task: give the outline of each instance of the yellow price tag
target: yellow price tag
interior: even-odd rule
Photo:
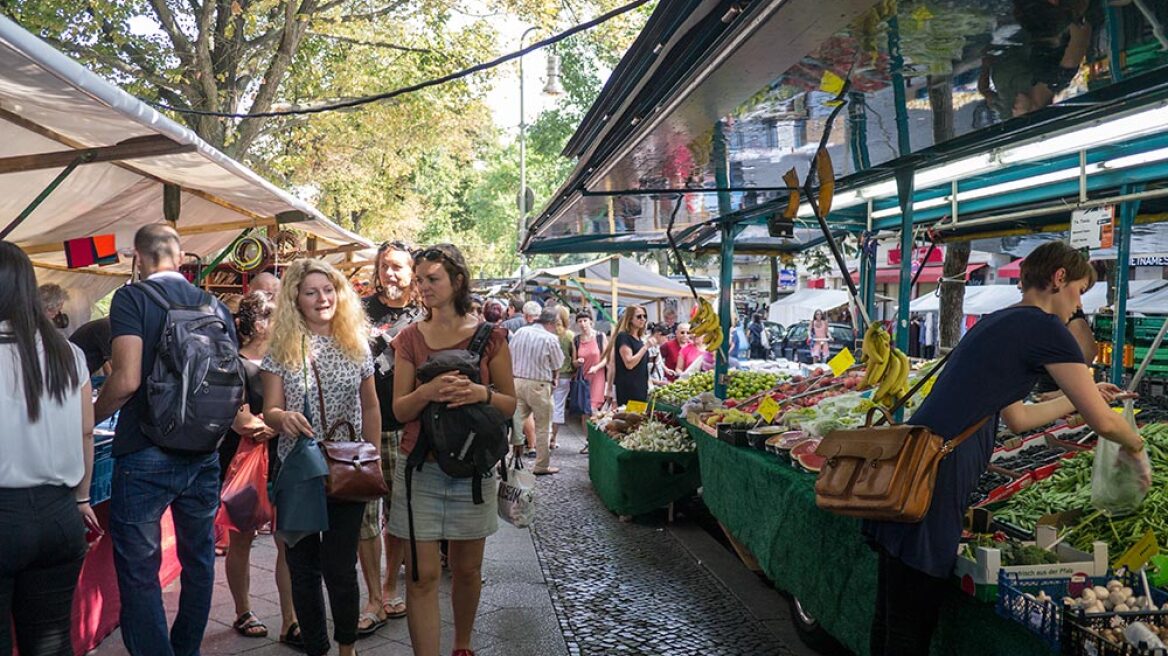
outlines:
[[[832,369],[833,373],[836,377],[840,376],[854,365],[856,361],[853,355],[846,346],[842,351],[828,361],[828,366]]]
[[[841,93],[844,87],[844,79],[830,70],[825,70],[821,78],[820,87],[821,91],[837,96]]]
[[[768,395],[761,400],[757,410],[758,414],[768,423],[772,422],[774,418],[781,409],[780,404],[770,395]]]
[[[1149,530],[1142,538],[1118,559],[1113,564],[1114,570],[1124,566],[1131,572],[1137,570],[1147,563],[1150,558],[1158,554],[1160,550],[1154,531]]]
[[[647,412],[648,408],[647,402],[631,400],[626,405],[626,412],[637,414],[643,414]]]

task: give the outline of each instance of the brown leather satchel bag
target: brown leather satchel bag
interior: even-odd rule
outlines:
[[[319,372],[313,360],[311,365],[315,379],[322,426],[328,426],[324,440],[318,443],[323,451],[328,468],[328,475],[326,483],[326,494],[331,499],[349,502],[367,502],[376,500],[388,494],[389,489],[382,473],[379,449],[374,444],[360,439],[352,423],[341,419],[331,426],[327,422]],[[348,430],[348,441],[333,439],[340,430]]]
[[[929,509],[933,495],[938,469],[942,460],[984,425],[989,418],[982,419],[955,438],[947,441],[924,426],[902,425],[875,426],[872,421],[877,410],[882,411],[891,424],[891,415],[881,407],[869,409],[865,428],[833,431],[824,437],[815,452],[826,460],[818,476],[815,487],[817,506],[834,513],[857,518],[912,523],[920,521]]]

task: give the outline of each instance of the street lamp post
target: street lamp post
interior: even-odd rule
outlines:
[[[526,125],[524,81],[524,57],[519,56],[519,109],[520,113],[519,132],[519,147],[520,185],[518,202],[519,214],[517,229],[517,250],[521,247],[523,240],[527,214],[529,210],[526,180]],[[559,80],[559,59],[555,54],[549,52],[547,69],[548,80],[543,90],[543,94],[551,96],[559,95],[563,93]],[[523,32],[520,38],[520,51],[524,46],[524,41],[530,33],[536,31],[538,27],[530,27]],[[521,263],[521,274],[525,268]]]

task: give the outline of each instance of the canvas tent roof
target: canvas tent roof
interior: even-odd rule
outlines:
[[[0,159],[81,149],[111,147],[131,140],[135,146],[150,145],[151,155],[78,166],[25,221],[5,237],[21,246],[38,265],[38,281],[60,283],[70,291],[74,304],[89,304],[123,283],[130,270],[129,261],[103,268],[66,271],[62,240],[113,233],[120,250],[129,247],[137,227],[162,220],[164,182],[181,188],[181,213],[177,224],[186,251],[210,256],[229,244],[244,227],[277,225],[276,216],[289,212],[302,212],[294,226],[332,244],[372,244],[355,234],[336,226],[310,205],[295,198],[200,139],[195,134],[44,43],[7,18],[0,16]],[[9,224],[62,170],[65,164],[29,170],[10,161],[0,178],[0,229]]]
[[[1003,285],[971,286],[966,288],[963,309],[963,315],[985,315],[1017,303],[1021,300],[1022,294],[1016,285],[1001,284]],[[1102,307],[1106,305],[1107,293],[1107,285],[1101,283],[1093,286],[1081,299],[1084,310],[1087,314],[1094,314]],[[939,312],[939,294],[931,293],[911,301],[910,312]],[[1141,295],[1141,289],[1155,289],[1157,285],[1148,285],[1146,281],[1132,281],[1129,285],[1129,298],[1128,311],[1137,311],[1131,306],[1146,296]]]
[[[1128,301],[1126,311],[1145,314],[1168,314],[1168,286],[1166,286]]]
[[[663,301],[671,298],[679,300],[678,313],[681,317],[688,316],[688,309],[692,304],[693,296],[688,286],[651,271],[631,258],[618,255],[612,255],[587,262],[540,269],[529,274],[528,282],[547,285],[562,279],[575,280],[600,302],[608,302],[611,298],[611,262],[615,259],[618,263],[617,288],[619,306],[641,303]],[[657,319],[654,310],[654,304],[649,303],[650,319]],[[580,289],[574,284],[568,284],[565,289],[570,293]],[[699,289],[699,294],[713,296],[714,292]]]
[[[819,289],[800,289],[781,299],[771,304],[768,313],[768,320],[786,326],[802,321],[810,320],[814,314],[815,310],[829,310],[845,304],[849,302],[849,295],[847,291],[841,290]]]

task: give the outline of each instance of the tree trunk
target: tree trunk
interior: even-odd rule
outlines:
[[[970,241],[947,244],[943,268],[943,279],[940,290],[940,347],[951,348],[960,340],[965,290],[964,277],[970,254]],[[954,137],[954,116],[952,100],[952,76],[930,76],[928,80],[928,95],[933,118],[933,144],[939,144]],[[962,282],[944,282],[951,280]]]

